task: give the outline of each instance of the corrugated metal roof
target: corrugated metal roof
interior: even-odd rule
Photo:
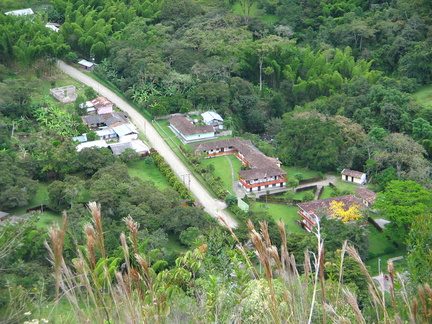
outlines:
[[[212,111],[208,111],[201,114],[201,115],[203,119],[204,123],[208,124],[214,120],[222,121],[223,123],[223,118],[217,113]]]
[[[90,62],[89,61],[82,59],[84,60],[81,60],[77,63],[79,64],[87,67],[91,67],[97,64],[94,64],[96,63]]]
[[[114,127],[113,128],[113,129],[118,136],[124,136],[130,134],[137,134],[136,128],[131,124],[130,123],[128,124],[124,124]]]
[[[86,148],[97,147],[97,148],[108,147],[108,144],[103,140],[95,140],[97,141],[92,141],[79,144],[76,148],[77,151],[79,152],[84,149]]]

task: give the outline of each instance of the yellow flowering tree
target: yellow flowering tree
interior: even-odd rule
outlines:
[[[362,217],[361,213],[359,209],[359,205],[355,204],[353,204],[347,209],[343,208],[346,206],[344,202],[332,201],[332,202],[329,208],[331,211],[331,218],[334,219],[340,219],[345,223],[349,221],[357,220],[361,218]]]

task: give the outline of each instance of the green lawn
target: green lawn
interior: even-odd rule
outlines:
[[[36,223],[36,227],[38,228],[45,229],[54,224],[55,223],[61,224],[62,220],[62,218],[61,214],[54,211],[44,211],[39,217],[38,221]]]
[[[303,175],[303,179],[308,179],[318,177],[318,173],[315,171],[306,169],[299,167],[291,166],[289,167],[282,165],[282,169],[287,172],[287,176],[289,179],[294,177],[297,174],[301,174]]]
[[[128,172],[131,177],[137,177],[144,181],[149,181],[154,183],[155,187],[162,190],[170,186],[167,180],[158,169],[155,164],[151,163],[152,164],[146,164],[144,159],[128,164]]]
[[[428,86],[426,86],[421,88],[420,90],[416,92],[412,95],[417,102],[421,104],[424,108],[432,108],[432,85]]]
[[[169,233],[168,236],[169,241],[168,242],[165,247],[168,251],[172,251],[178,253],[186,252],[188,249],[188,248],[182,245],[179,239],[178,235],[172,234],[174,233]]]
[[[48,193],[47,189],[48,185],[47,183],[39,182],[38,187],[38,189],[34,198],[29,201],[28,205],[11,209],[11,210],[6,211],[8,212],[12,215],[19,216],[25,214],[27,209],[39,206],[47,203],[48,199]]]
[[[233,192],[232,183],[232,171],[231,166],[228,160],[229,159],[234,168],[233,172],[234,180],[238,180],[238,173],[241,169],[242,164],[240,160],[233,154],[228,155],[215,157],[213,158],[207,158],[202,160],[203,167],[207,167],[209,164],[213,164],[215,169],[213,173],[214,177],[220,177],[223,184],[223,188],[228,191],[232,193]]]
[[[298,207],[294,206],[290,206],[282,204],[270,203],[267,204],[263,203],[254,203],[253,206],[253,210],[263,210],[267,211],[274,220],[277,221],[281,218],[284,222],[287,232],[296,233],[304,233],[304,231],[294,222],[301,217],[297,214]]]
[[[170,123],[168,119],[160,119],[162,120],[158,120],[154,123],[153,123],[155,127],[159,133],[167,143],[170,147],[183,145],[183,144],[172,131],[169,127]]]
[[[320,199],[324,199],[331,198],[332,188],[329,186],[325,186],[322,193],[320,197]]]
[[[313,188],[312,190],[308,190],[299,192],[296,192],[293,199],[298,200],[302,200],[304,196],[307,192],[312,192],[313,194]]]

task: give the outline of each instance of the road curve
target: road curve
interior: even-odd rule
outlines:
[[[57,63],[58,68],[73,78],[86,85],[91,87],[102,96],[107,98],[114,103],[122,110],[128,113],[131,120],[140,131],[145,135],[152,147],[156,148],[158,152],[162,155],[179,178],[182,179],[182,175],[190,174],[190,189],[193,194],[200,202],[208,213],[214,217],[222,217],[228,225],[233,228],[237,227],[237,222],[228,214],[223,210],[227,207],[225,203],[211,197],[205,189],[191,173],[158,133],[150,122],[149,122],[129,104],[113,92],[101,84],[84,73],[73,67],[68,65],[62,61],[58,60]]]

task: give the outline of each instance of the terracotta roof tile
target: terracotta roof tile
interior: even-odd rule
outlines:
[[[362,177],[364,173],[363,172],[347,169],[343,169],[341,173],[342,175],[346,175],[356,178],[360,178]]]
[[[179,116],[175,116],[169,120],[170,124],[172,125],[180,132],[185,136],[189,136],[194,135],[207,133],[214,132],[214,130],[213,126],[208,125],[204,126],[197,126],[195,125],[185,117]]]
[[[315,214],[319,217],[324,215],[329,216],[330,214],[329,208],[333,201],[342,202],[345,204],[345,209],[348,209],[351,205],[355,204],[359,205],[360,209],[367,209],[368,207],[363,203],[361,199],[358,198],[353,195],[346,195],[344,196],[336,197],[318,200],[302,203],[297,204],[298,207],[305,211],[309,214]]]
[[[363,188],[359,188],[354,191],[354,192],[357,196],[365,200],[371,204],[375,203],[376,193],[368,189]]]

